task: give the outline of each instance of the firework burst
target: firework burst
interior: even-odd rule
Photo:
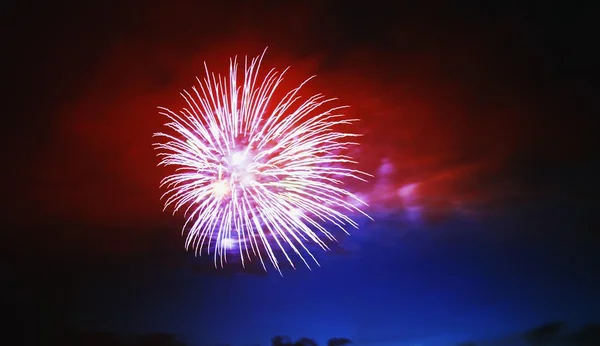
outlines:
[[[349,178],[365,181],[366,173],[347,167],[355,163],[346,153],[349,146],[359,144],[351,140],[359,134],[340,132],[335,129],[355,123],[358,119],[347,119],[341,112],[346,106],[330,107],[332,100],[318,94],[302,101],[298,92],[312,77],[280,98],[274,96],[287,69],[280,73],[272,69],[261,79],[258,72],[265,52],[259,56],[244,63],[243,82],[239,82],[237,57],[230,60],[229,78],[210,73],[205,63],[206,76],[203,81],[197,79],[199,87],[180,93],[188,106],[177,113],[159,106],[160,113],[170,120],[165,125],[173,134],[155,133],[162,141],[153,145],[159,150],[160,165],[176,167],[176,171],[162,180],[161,187],[166,187],[164,208],[173,207],[173,214],[183,209],[186,220],[182,231],[187,232],[186,249],[194,248],[197,255],[205,252],[214,256],[215,266],[224,264],[230,255],[240,259],[243,266],[249,260],[258,259],[266,271],[267,260],[281,273],[279,259],[283,257],[291,266],[296,267],[289,254],[294,253],[310,268],[308,257],[315,263],[319,264],[307,246],[314,243],[324,250],[328,250],[327,241],[335,241],[330,226],[346,232],[349,227],[358,228],[358,224],[347,215],[358,213],[368,217],[359,207],[367,204],[342,187],[342,179]]]

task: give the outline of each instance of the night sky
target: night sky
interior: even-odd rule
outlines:
[[[551,321],[565,321],[570,331],[600,320],[600,245],[598,211],[593,202],[598,197],[597,130],[593,123],[598,114],[594,25],[594,11],[586,6],[543,2],[514,3],[502,1],[434,2],[388,5],[384,2],[312,1],[125,1],[118,2],[6,2],[0,5],[5,84],[2,125],[5,261],[2,269],[11,329],[18,337],[43,338],[58,331],[104,331],[123,334],[170,332],[191,345],[267,346],[274,335],[313,338],[323,346],[330,337],[348,337],[357,345],[454,345],[463,341],[517,340],[522,332]],[[263,273],[260,268],[214,270],[210,258],[197,258],[185,251],[181,216],[162,211],[159,181],[169,170],[157,167],[152,134],[164,130],[156,106],[182,107],[181,90],[194,86],[206,60],[211,71],[227,73],[230,56],[257,56],[268,46],[263,68],[292,66],[282,88],[292,88],[309,76],[317,75],[303,94],[322,92],[351,106],[347,114],[360,118],[361,146],[353,152],[363,170],[375,175],[368,183],[353,183],[348,187],[368,201],[374,221],[359,219],[361,229],[341,238],[331,252],[317,254],[322,267]]]

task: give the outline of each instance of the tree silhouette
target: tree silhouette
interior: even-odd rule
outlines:
[[[551,340],[555,339],[559,336],[562,331],[565,324],[564,322],[560,322],[550,322],[535,328],[525,333],[525,339],[533,345],[541,345]]]
[[[585,326],[578,331],[572,334],[570,338],[574,345],[581,346],[593,346],[600,345],[600,322],[595,324],[590,324]]]
[[[290,337],[281,335],[277,336],[276,336],[271,339],[272,346],[293,346],[293,344]]]
[[[316,342],[313,339],[305,337],[303,337],[299,339],[294,343],[294,346],[318,346]]]
[[[307,337],[303,337],[294,342],[292,342],[291,338],[287,336],[282,335],[278,335],[271,339],[271,345],[274,346],[318,346],[317,342],[313,339]],[[332,338],[327,342],[327,346],[345,346],[351,343],[351,340],[347,338],[339,338],[335,337],[337,338]]]
[[[350,339],[346,338],[339,338],[335,337],[337,338],[332,338],[328,340],[327,345],[328,346],[344,346],[353,342]]]
[[[185,346],[186,344],[178,339],[175,335],[167,333],[149,333],[151,334],[146,334],[139,336],[135,345],[138,346]]]

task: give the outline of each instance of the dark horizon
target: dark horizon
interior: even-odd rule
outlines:
[[[216,2],[183,0],[171,3],[123,1],[120,5],[65,2],[30,4],[14,2],[2,5],[8,92],[3,127],[5,208],[6,301],[12,321],[8,328],[30,340],[63,331],[126,334],[169,333],[191,345],[268,345],[276,335],[290,336],[292,343],[304,336],[324,346],[331,337],[349,338],[355,345],[452,345],[467,341],[492,345],[535,342],[515,336],[559,320],[561,342],[568,343],[580,327],[600,322],[600,238],[597,208],[598,184],[595,85],[597,55],[593,42],[593,10],[582,5],[488,1],[457,4],[447,1],[390,5],[377,1],[359,5],[338,1],[310,1],[300,4],[259,1]],[[367,200],[374,221],[359,220],[362,228],[340,238],[330,252],[315,252],[323,266],[264,273],[259,265],[213,269],[211,257],[196,258],[184,249],[183,217],[162,211],[160,180],[169,170],[157,166],[152,134],[163,129],[156,106],[181,107],[179,92],[194,85],[206,61],[211,71],[226,73],[230,56],[257,56],[268,46],[262,70],[292,66],[282,88],[287,89],[316,74],[306,93],[321,92],[351,106],[347,114],[360,118],[361,146],[353,152],[361,169],[375,175],[368,183],[353,183],[348,187]]]

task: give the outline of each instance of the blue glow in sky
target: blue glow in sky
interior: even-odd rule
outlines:
[[[242,274],[219,276],[192,272],[187,265],[174,270],[161,267],[159,258],[148,260],[136,268],[133,276],[122,275],[120,280],[109,276],[86,293],[77,316],[78,323],[89,328],[143,332],[161,330],[175,333],[193,345],[267,345],[274,335],[289,335],[293,340],[307,335],[322,344],[332,337],[347,337],[362,345],[446,345],[468,340],[483,340],[520,332],[552,320],[562,320],[574,325],[581,325],[599,319],[600,300],[596,299],[600,285],[590,272],[594,250],[579,242],[557,236],[566,225],[558,222],[561,218],[546,211],[544,220],[521,220],[518,214],[485,222],[446,221],[435,225],[411,225],[389,218],[366,227],[355,235],[344,240],[347,255],[326,254],[322,256],[322,268],[284,272],[284,278],[277,275],[257,276]],[[545,234],[543,240],[540,233],[519,231],[519,227],[540,227]]]

